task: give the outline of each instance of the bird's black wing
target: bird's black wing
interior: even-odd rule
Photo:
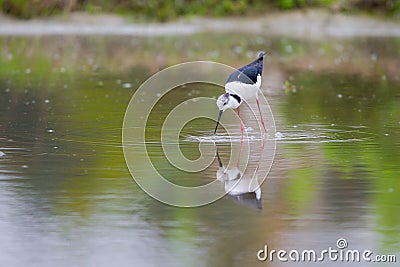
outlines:
[[[246,66],[237,70],[230,75],[227,80],[227,83],[235,81],[237,81],[248,84],[255,84],[257,81],[257,77],[260,72],[258,66],[254,64],[255,65],[250,66]]]

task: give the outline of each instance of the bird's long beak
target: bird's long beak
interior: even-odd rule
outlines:
[[[219,113],[216,126],[214,131],[214,135],[215,135],[220,121],[223,111],[224,110],[220,110]]]
[[[223,166],[223,164],[220,158],[218,151],[218,148],[216,151],[216,154],[218,162],[219,167],[222,168]]]

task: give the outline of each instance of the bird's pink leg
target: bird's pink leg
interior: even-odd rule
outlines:
[[[242,119],[240,115],[240,107],[241,106],[237,107],[237,111],[240,121],[240,127],[241,133],[241,137],[243,137],[244,131],[244,127]]]
[[[237,168],[241,167],[240,166],[240,160],[241,152],[243,148],[243,141],[244,131],[244,127],[242,119],[240,115],[240,106],[239,108],[238,106],[237,111],[240,121],[241,137],[240,143],[240,147],[237,163]]]
[[[260,115],[261,121],[263,127],[265,132],[267,132],[267,130],[263,119],[259,103],[258,99],[256,99],[256,101]]]
[[[237,163],[237,168],[240,168],[240,165],[241,153],[243,149],[243,134],[241,137],[239,151]]]
[[[261,163],[264,150],[265,146],[263,145],[265,144],[264,139],[262,139],[262,143],[260,149],[260,156],[258,164],[255,170],[255,174],[258,173],[259,167]]]

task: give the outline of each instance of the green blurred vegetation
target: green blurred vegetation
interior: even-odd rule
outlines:
[[[357,11],[364,10],[376,13],[383,13],[389,15],[397,15],[400,11],[400,0],[353,0],[349,1],[339,0],[268,0],[225,0],[221,1],[211,0],[174,0],[170,1],[152,0],[147,1],[137,0],[53,0],[0,0],[0,4],[2,12],[19,18],[27,19],[40,16],[46,16],[74,11],[85,11],[91,13],[109,12],[130,15],[136,18],[163,21],[171,20],[181,16],[201,15],[202,16],[217,16],[238,15],[260,13],[267,11],[283,9],[295,9],[311,7],[322,7],[327,8],[333,11]]]

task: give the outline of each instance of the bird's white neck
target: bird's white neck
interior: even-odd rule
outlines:
[[[232,109],[235,109],[239,107],[242,101],[242,100],[238,95],[230,94],[229,96],[229,100],[227,106]]]

